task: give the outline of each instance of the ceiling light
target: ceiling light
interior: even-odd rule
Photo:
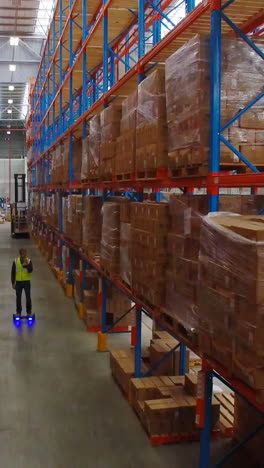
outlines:
[[[11,131],[9,131],[5,132],[9,135],[11,134]]]
[[[10,45],[13,46],[18,46],[19,40],[19,38],[17,37],[10,37]]]
[[[10,114],[12,113],[12,109],[8,109],[7,111],[9,115]]]
[[[10,90],[8,91],[14,91],[14,89],[15,89],[13,85],[9,85],[8,89]]]
[[[8,104],[13,104],[13,99],[8,99]]]
[[[9,71],[13,72],[16,71],[16,65],[14,64],[9,64]]]

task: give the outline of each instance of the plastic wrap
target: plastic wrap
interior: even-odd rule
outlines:
[[[81,175],[81,179],[85,181],[88,177],[88,151],[89,141],[89,137],[86,137],[86,138],[82,140],[82,160]]]
[[[256,390],[264,390],[264,367],[263,363],[264,347],[264,218],[259,216],[242,216],[223,213],[206,216],[202,222],[199,264],[199,329],[202,337],[206,334],[210,336],[210,343],[205,352],[231,370],[235,377],[239,378]],[[200,347],[203,352],[203,340],[201,340]]]
[[[78,140],[73,140],[73,146],[72,150],[73,154],[72,155],[73,175],[73,179],[77,181],[81,181],[81,177],[82,159],[82,140],[80,139]]]
[[[101,135],[100,116],[95,115],[89,122],[89,126],[88,149],[88,179],[95,179],[99,178],[100,172],[100,153]]]
[[[101,175],[104,180],[112,180],[112,177],[115,173],[115,166],[116,152],[117,144],[116,146],[117,139],[120,135],[121,108],[121,106],[112,105],[105,109],[101,113],[101,154],[100,152],[102,162],[101,167]]]
[[[83,226],[83,247],[88,255],[95,256],[100,254],[100,248],[102,225],[102,197],[93,196],[84,197],[84,203]]]
[[[64,139],[62,144],[61,147],[61,162],[60,181],[62,183],[67,183],[69,180],[69,139],[68,137]]]
[[[120,224],[120,277],[126,284],[131,285],[132,283],[132,274],[131,251],[131,224],[122,222]]]
[[[167,204],[146,203],[132,203],[131,208],[131,219],[132,229],[131,233],[132,239],[132,288],[136,294],[142,297],[155,306],[160,306],[164,304],[165,288],[165,273],[168,261],[167,239],[168,221],[168,208]]]
[[[144,80],[140,84],[138,88],[137,126],[136,131],[136,171],[142,171],[151,170],[159,168],[167,167],[168,155],[167,139],[168,139],[166,116],[165,83],[165,77],[164,70],[157,69]]]
[[[135,130],[136,126],[137,115],[138,97],[138,90],[136,90],[122,102],[122,117],[120,125],[121,134],[123,134],[128,131],[133,130]]]
[[[153,72],[139,84],[138,89],[137,123],[138,127],[147,123],[147,122],[152,123],[156,122],[161,119],[165,122],[166,116],[166,110],[165,87],[165,73],[164,69],[158,69]]]
[[[82,233],[83,211],[83,197],[80,195],[69,195],[67,204],[65,206],[65,210],[67,210],[66,233],[67,237],[73,241],[77,246],[82,246]]]
[[[120,205],[117,203],[108,202],[103,204],[102,211],[102,227],[101,250],[101,264],[106,270],[112,274],[116,274],[119,273],[120,255]]]
[[[197,329],[198,323],[198,306],[197,302],[198,282],[198,263],[200,244],[200,233],[202,218],[202,213],[208,212],[208,200],[206,196],[172,195],[169,202],[170,220],[170,228],[168,234],[168,244],[169,258],[168,267],[166,273],[166,297],[165,306],[167,314],[173,318],[174,322],[177,322],[187,330]]]

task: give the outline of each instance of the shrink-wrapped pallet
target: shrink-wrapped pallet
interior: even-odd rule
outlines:
[[[203,219],[201,234],[201,244],[199,260],[199,327],[200,347],[202,351],[228,368],[233,375],[243,381],[257,391],[259,399],[263,401],[264,389],[264,367],[263,363],[264,347],[264,226],[264,218],[260,216],[253,216],[220,215],[209,215]]]

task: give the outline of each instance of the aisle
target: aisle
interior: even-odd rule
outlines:
[[[108,354],[100,354],[96,352],[96,336],[86,333],[82,324],[77,317],[71,300],[66,298],[47,265],[32,240],[12,240],[9,236],[9,224],[0,225],[0,279],[1,283],[0,296],[1,311],[0,322],[0,356],[1,362],[0,387],[0,466],[7,468],[185,468],[197,467],[197,444],[190,451],[190,446],[170,446],[154,449],[150,447],[148,441],[135,416],[113,382],[109,371]],[[12,315],[15,304],[15,296],[10,284],[10,270],[12,261],[17,255],[17,250],[22,246],[27,246],[29,255],[33,262],[35,270],[32,285],[33,309],[37,316],[37,320],[33,329],[29,329],[25,324],[19,331],[12,325]],[[118,347],[118,336],[116,342]]]

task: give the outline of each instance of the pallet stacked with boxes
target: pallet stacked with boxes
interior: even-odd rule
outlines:
[[[255,216],[226,216],[220,215],[204,217],[202,225],[199,264],[200,277],[198,298],[199,304],[199,330],[200,350],[226,367],[232,375],[240,379],[255,390],[258,400],[264,402],[263,334],[263,305],[264,301],[263,292],[263,251],[264,229],[263,218]]]
[[[166,89],[169,156],[169,166],[172,176],[199,174],[206,174],[208,170],[210,119],[210,73],[209,50],[209,37],[197,35],[166,60]],[[244,41],[234,38],[224,38],[223,46],[222,92],[221,96],[222,114],[222,123],[229,121],[237,112],[245,107],[262,89],[261,58],[251,50]],[[263,164],[261,143],[262,136],[258,129],[263,128],[263,105],[259,104],[251,112],[246,114],[233,124],[223,135],[254,164]],[[227,164],[235,165],[239,164],[239,157],[222,143],[221,152],[221,163],[224,167]]]
[[[199,438],[199,431],[196,426],[195,420],[196,412],[197,376],[195,380],[192,375],[187,374],[184,376],[165,376],[144,378],[138,379],[132,378],[130,384],[130,401],[132,406],[138,415],[149,436],[178,436],[182,435],[188,437]],[[212,405],[212,419],[211,426],[212,430],[219,428],[220,404],[213,396]]]

